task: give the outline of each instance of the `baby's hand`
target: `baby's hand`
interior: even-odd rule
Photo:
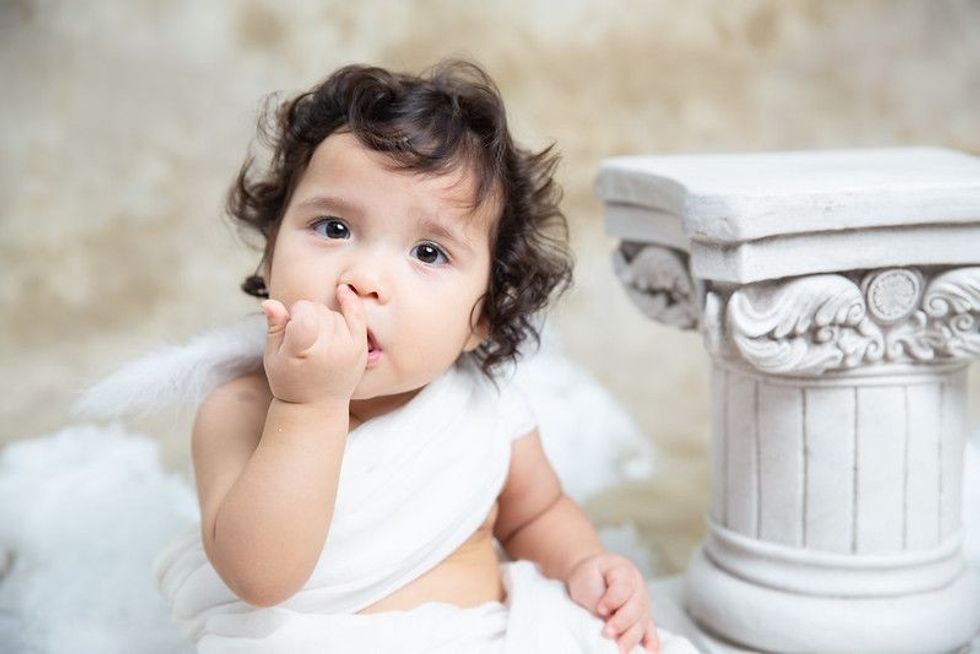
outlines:
[[[309,403],[330,399],[349,401],[354,389],[364,374],[367,357],[367,341],[365,319],[359,299],[348,286],[342,285],[336,290],[341,312],[335,312],[323,305],[304,300],[296,301],[288,311],[278,300],[266,300],[261,305],[267,319],[268,330],[264,356],[264,366],[273,395],[283,401],[295,403]]]
[[[650,616],[649,600],[644,579],[635,566],[628,560],[618,555],[605,553],[589,557],[577,564],[565,581],[571,598],[606,621],[603,635],[616,641],[621,653],[631,652],[636,645],[642,645],[648,652],[659,652],[659,646],[656,628]]]

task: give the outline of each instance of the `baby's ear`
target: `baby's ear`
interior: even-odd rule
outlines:
[[[474,350],[486,340],[489,334],[489,321],[485,315],[481,316],[466,342],[463,349],[464,352],[470,352]]]

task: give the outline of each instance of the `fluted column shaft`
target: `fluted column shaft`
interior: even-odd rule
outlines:
[[[965,435],[965,368],[964,364],[891,376],[846,374],[814,380],[779,378],[716,364],[712,374],[714,478],[711,518],[713,525],[744,536],[809,550],[842,554],[889,554],[933,550],[958,532],[960,510],[961,456]]]

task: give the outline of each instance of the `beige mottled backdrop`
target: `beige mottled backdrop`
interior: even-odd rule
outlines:
[[[658,0],[644,1],[546,0],[355,2],[144,0],[1,0],[0,10],[0,442],[48,433],[68,424],[67,405],[77,390],[115,365],[163,341],[175,342],[255,308],[236,286],[257,260],[221,218],[222,194],[246,152],[262,95],[306,88],[343,63],[369,62],[417,72],[444,55],[472,57],[500,82],[517,136],[532,146],[557,141],[565,159],[560,170],[579,263],[576,288],[554,313],[567,353],[617,394],[649,437],[662,448],[670,474],[661,481],[612,491],[588,508],[602,522],[631,516],[660,541],[668,566],[681,566],[698,534],[708,495],[706,358],[697,337],[650,324],[629,304],[610,272],[609,249],[591,182],[603,157],[622,154],[925,144],[980,153],[980,1]],[[168,465],[187,470],[187,416],[171,415],[141,426],[164,440]]]

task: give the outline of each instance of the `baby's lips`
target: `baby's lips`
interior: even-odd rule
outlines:
[[[381,349],[376,340],[372,332],[368,328],[367,333],[367,340],[368,350],[379,350]]]

